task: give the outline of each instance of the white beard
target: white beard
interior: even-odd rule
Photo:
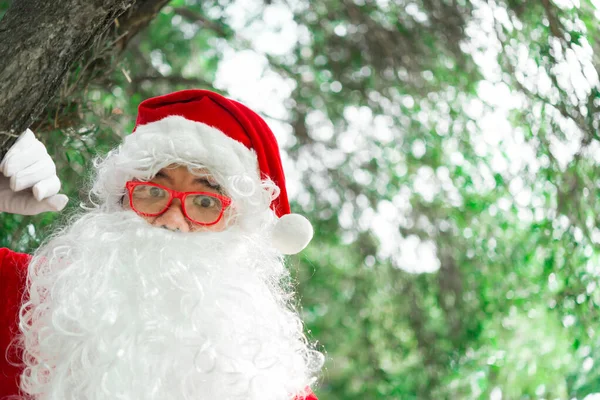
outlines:
[[[22,390],[33,398],[41,400],[159,399],[236,400],[290,400],[311,384],[322,363],[322,355],[312,349],[305,339],[301,321],[290,305],[292,295],[287,286],[288,274],[279,255],[269,246],[266,235],[244,233],[235,227],[220,233],[178,233],[155,228],[129,210],[110,214],[94,211],[83,216],[70,227],[39,250],[29,266],[29,301],[22,306],[21,331],[26,367],[22,377]]]

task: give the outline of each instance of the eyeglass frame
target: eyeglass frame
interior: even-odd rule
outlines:
[[[180,192],[152,182],[136,181],[129,181],[125,184],[129,197],[129,202],[131,209],[135,211],[138,215],[150,217],[155,217],[164,214],[170,207],[175,198],[179,199],[181,204],[181,208],[184,215],[188,220],[195,224],[203,226],[211,226],[217,224],[222,218],[227,208],[231,205],[232,201],[230,198],[216,193],[198,191],[190,192]],[[206,195],[210,197],[216,198],[221,201],[222,205],[221,211],[219,216],[213,223],[205,223],[199,222],[193,219],[188,215],[185,204],[185,200],[188,195]],[[145,213],[137,210],[133,204],[133,191],[136,187],[142,185],[153,186],[164,190],[168,193],[170,197],[164,209],[158,213]]]

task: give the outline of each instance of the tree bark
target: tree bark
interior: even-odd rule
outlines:
[[[92,84],[107,90],[113,85],[114,72],[119,69],[119,60],[122,54],[127,47],[135,46],[135,41],[132,40],[137,34],[145,29],[170,0],[136,0],[134,4],[115,20],[106,32],[96,37],[93,45],[77,60],[73,62],[61,88],[47,105],[43,113],[39,115],[31,125],[36,133],[57,129],[76,128],[87,123],[81,119],[83,115],[79,102],[83,100],[78,94],[85,93],[87,87]]]
[[[0,23],[0,160],[23,130],[35,120],[59,88],[71,66],[93,42],[95,38],[102,34],[114,21],[120,15],[134,4],[135,0],[21,0],[13,2]]]

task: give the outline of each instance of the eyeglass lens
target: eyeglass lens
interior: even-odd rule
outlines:
[[[139,212],[147,214],[158,214],[164,211],[168,204],[170,196],[167,191],[159,187],[148,185],[137,185],[132,192],[132,199],[133,207]],[[194,195],[188,195],[185,199],[184,208],[190,218],[195,221],[201,223],[212,223],[217,221],[222,211],[223,205],[220,199],[209,195],[196,194]]]

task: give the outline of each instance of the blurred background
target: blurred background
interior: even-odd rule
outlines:
[[[85,200],[93,158],[116,146],[133,128],[137,105],[145,98],[185,88],[213,88],[246,104],[265,117],[280,141],[293,210],[307,216],[316,228],[315,238],[307,250],[287,261],[298,286],[299,302],[309,335],[326,354],[326,364],[316,392],[322,400],[409,399],[600,399],[600,382],[600,176],[600,84],[600,0],[218,0],[155,0],[160,13],[136,27],[136,15],[126,16],[100,38],[71,71],[60,92],[32,128],[49,149],[70,202],[70,212],[30,217],[0,214],[0,246],[31,252]],[[0,17],[7,10],[9,1],[0,1]]]

